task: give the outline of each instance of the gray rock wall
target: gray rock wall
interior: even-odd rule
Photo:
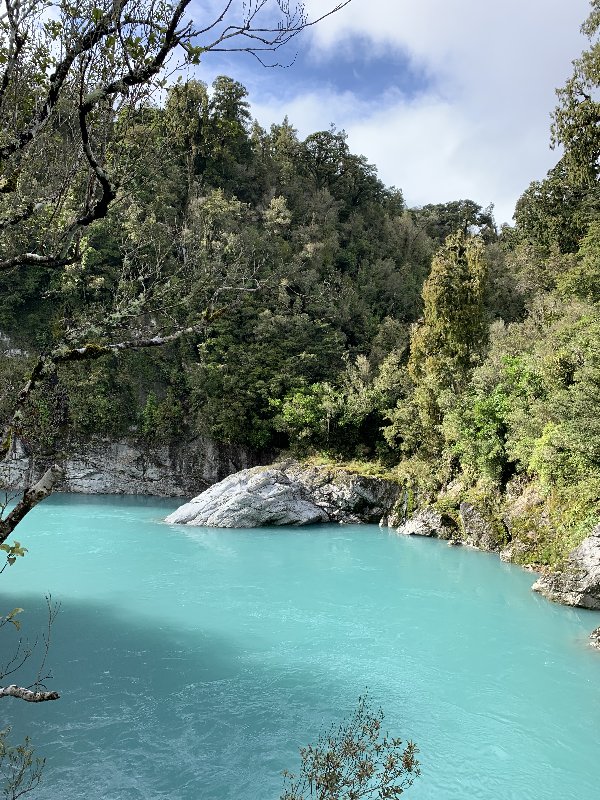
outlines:
[[[202,487],[207,487],[234,472],[261,463],[260,455],[244,447],[220,444],[208,439],[199,438],[171,447],[149,447],[131,442],[97,441],[80,448],[76,453],[56,454],[46,458],[33,458],[18,444],[12,459],[0,463],[0,481],[17,489],[39,477],[51,463],[57,463],[64,469],[65,478],[58,490],[89,494],[141,494],[182,497],[195,494]]]

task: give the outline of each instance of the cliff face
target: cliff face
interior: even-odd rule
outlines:
[[[58,463],[64,470],[65,478],[58,488],[62,491],[91,494],[141,494],[182,497],[196,494],[199,487],[207,487],[236,471],[261,463],[261,455],[242,446],[221,444],[208,439],[198,438],[175,446],[149,447],[130,442],[96,441],[82,446],[74,453],[54,454],[50,457],[35,458],[27,454],[22,446],[18,445],[13,458],[0,464],[0,481],[17,489],[39,477],[51,463]]]

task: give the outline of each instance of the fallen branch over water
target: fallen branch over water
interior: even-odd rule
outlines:
[[[42,702],[56,700],[60,697],[59,693],[55,691],[35,691],[12,684],[5,687],[0,687],[0,697],[14,697],[29,702]]]

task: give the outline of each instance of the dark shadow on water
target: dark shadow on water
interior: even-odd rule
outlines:
[[[35,796],[43,800],[158,798],[218,800],[264,800],[279,797],[282,769],[296,769],[298,746],[316,737],[314,718],[327,721],[353,707],[357,697],[314,671],[269,669],[222,638],[145,625],[134,618],[125,625],[110,606],[70,602],[62,606],[54,627],[50,663],[54,677],[50,685],[63,695],[58,702],[35,704],[3,700],[3,725],[12,724],[15,738],[28,734],[47,763],[44,779]],[[25,633],[41,631],[47,623],[43,598],[1,594],[2,607],[26,606]],[[8,636],[3,636],[3,652],[9,652]]]

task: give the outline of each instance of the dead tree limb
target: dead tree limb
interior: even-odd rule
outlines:
[[[35,691],[13,684],[5,687],[0,687],[0,698],[5,697],[14,697],[25,701],[35,703],[60,699],[60,694],[55,691]]]

